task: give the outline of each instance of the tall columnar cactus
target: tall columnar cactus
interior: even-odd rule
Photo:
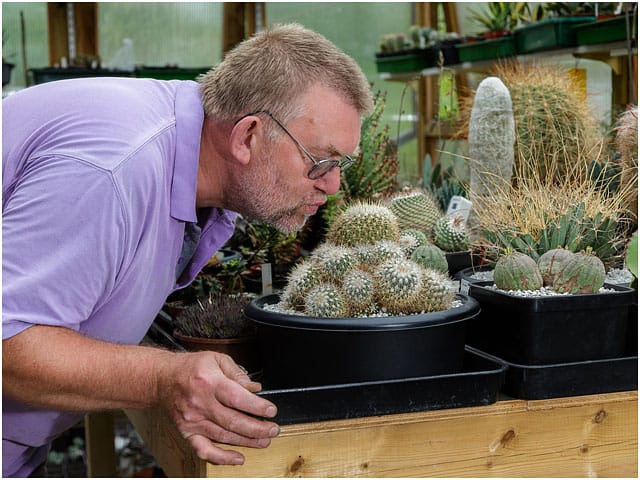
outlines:
[[[354,203],[336,217],[331,226],[327,235],[328,241],[337,245],[347,246],[351,247],[362,244],[373,244],[378,241],[383,240],[397,241],[399,237],[399,230],[397,218],[390,209],[380,204],[363,201],[359,201]]]
[[[398,219],[398,223],[401,229],[418,229],[429,235],[435,223],[442,215],[442,213],[437,203],[428,191],[420,189],[407,189],[393,195],[389,200],[389,207],[393,213],[395,213]]]
[[[513,172],[514,158],[515,128],[511,97],[507,88],[498,77],[487,77],[480,83],[476,92],[470,117],[468,134],[470,165],[470,195],[473,205],[479,205],[487,202],[489,193],[507,188],[510,184]],[[477,217],[472,209],[469,222],[472,228],[478,224]]]

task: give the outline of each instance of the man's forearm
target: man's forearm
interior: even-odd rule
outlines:
[[[130,408],[148,408],[158,403],[157,370],[175,354],[155,348],[112,344],[91,339],[65,328],[44,326],[34,326],[3,342],[3,394],[34,406],[72,411]]]

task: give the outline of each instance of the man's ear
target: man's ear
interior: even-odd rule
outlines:
[[[230,137],[230,148],[232,153],[236,159],[246,166],[249,162],[254,154],[255,156],[260,141],[263,137],[264,130],[262,122],[260,118],[256,116],[249,116],[242,119],[233,126]]]

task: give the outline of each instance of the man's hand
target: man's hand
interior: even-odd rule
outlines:
[[[238,452],[221,448],[212,442],[258,448],[268,447],[270,439],[278,435],[280,429],[275,423],[258,419],[252,416],[272,418],[276,415],[276,407],[270,402],[253,394],[261,389],[260,384],[250,380],[246,373],[227,355],[211,352],[179,354],[176,359],[162,369],[158,381],[158,394],[162,407],[167,411],[182,435],[189,441],[199,458],[215,464],[244,464],[244,457]]]
[[[261,388],[260,384],[251,381],[245,372],[226,355],[212,352],[177,353],[157,348],[109,343],[91,339],[66,328],[43,326],[33,326],[14,336],[3,341],[3,394],[36,407],[82,412],[100,410],[163,408],[203,460],[220,464],[241,464],[245,460],[240,453],[222,448],[212,442],[242,446],[264,448],[279,431],[277,424],[254,417],[270,418],[276,415],[276,407],[270,402],[256,395]]]

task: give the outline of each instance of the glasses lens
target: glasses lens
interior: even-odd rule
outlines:
[[[312,180],[319,178],[326,174],[334,168],[340,165],[340,161],[332,159],[326,159],[318,162],[309,170],[308,174],[308,178]]]
[[[346,156],[341,159],[340,166],[341,170],[344,170],[350,167],[355,163],[355,159],[349,156]]]

